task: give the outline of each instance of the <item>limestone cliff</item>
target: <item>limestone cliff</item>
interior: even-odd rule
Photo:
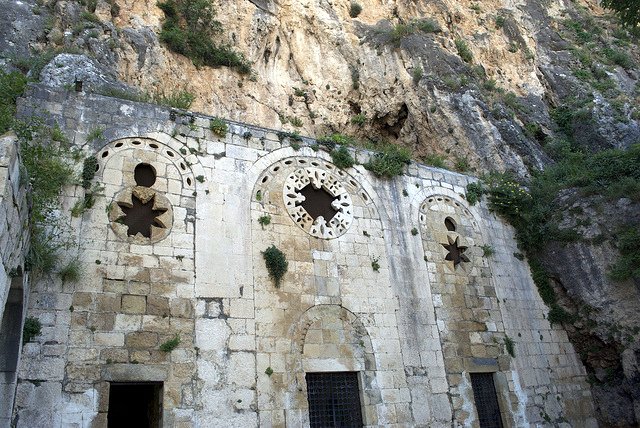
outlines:
[[[190,59],[169,50],[158,38],[165,15],[154,1],[123,0],[8,2],[0,47],[5,59],[26,54],[26,45],[33,49],[60,48],[68,52],[84,52],[93,59],[79,64],[77,57],[61,56],[44,69],[40,78],[58,86],[71,85],[80,74],[92,90],[128,89],[116,80],[154,94],[185,90],[197,95],[192,109],[221,117],[314,136],[338,132],[354,135],[363,140],[389,140],[410,147],[418,160],[468,171],[512,170],[521,178],[553,161],[543,147],[551,135],[570,134],[576,146],[592,148],[628,147],[640,139],[637,66],[640,54],[635,37],[620,28],[595,2],[533,1],[358,0],[363,10],[353,18],[350,0],[258,0],[214,1],[223,30],[218,40],[245,54],[253,70],[244,76],[229,68],[196,67]],[[587,317],[632,331],[630,344],[607,331],[574,327],[575,343],[596,343],[583,349],[584,362],[595,377],[594,396],[604,410],[613,393],[620,409],[602,412],[602,423],[634,425],[640,415],[638,391],[638,283],[613,284],[604,274],[616,249],[580,243],[558,249],[545,261],[566,301],[576,313],[586,302],[599,310]],[[624,217],[637,222],[639,203],[622,201]],[[614,212],[592,214],[603,227]],[[614,343],[614,353],[595,352]],[[599,372],[610,369],[618,383]],[[609,228],[600,234],[611,238],[615,228]],[[577,202],[567,199],[567,209]]]

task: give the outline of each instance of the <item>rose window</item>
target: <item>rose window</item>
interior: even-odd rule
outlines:
[[[353,209],[351,197],[336,177],[327,171],[311,167],[299,169],[290,174],[285,181],[283,195],[286,208],[290,216],[298,226],[313,236],[326,239],[336,238],[347,231],[353,220]]]

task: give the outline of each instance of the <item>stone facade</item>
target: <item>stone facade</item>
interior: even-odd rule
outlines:
[[[162,382],[162,426],[198,426],[309,426],[306,373],[357,372],[363,423],[367,426],[479,426],[470,373],[492,373],[504,426],[552,425],[596,426],[586,374],[563,330],[545,320],[548,311],[538,295],[525,261],[519,260],[512,229],[481,205],[470,206],[465,199],[466,186],[474,178],[411,163],[405,175],[388,180],[378,179],[359,164],[343,171],[332,164],[330,155],[304,137],[300,148],[274,131],[231,122],[224,138],[209,130],[210,117],[83,93],[59,92],[35,85],[18,105],[21,116],[38,115],[60,126],[85,155],[99,159],[94,182],[104,187],[94,207],[71,221],[79,247],[72,255],[83,261],[84,275],[78,283],[63,283],[47,277],[31,287],[28,311],[46,325],[42,335],[24,346],[13,416],[18,426],[106,427],[110,386],[116,383]],[[273,244],[287,256],[288,270],[278,288],[266,270],[263,252]],[[152,214],[143,232],[132,236],[129,213],[137,204]],[[312,215],[313,207],[303,204],[313,192],[324,192],[318,202],[331,219]],[[62,206],[70,209],[86,192],[79,186],[66,189]],[[153,183],[136,178],[139,165],[151,166]],[[364,150],[353,153],[361,164],[372,155]],[[172,351],[160,349],[177,336],[179,343]],[[511,357],[505,343],[514,342],[515,354]],[[86,140],[99,127],[101,138]]]

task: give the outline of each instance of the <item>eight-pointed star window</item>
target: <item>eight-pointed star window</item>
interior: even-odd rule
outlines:
[[[151,238],[151,226],[162,228],[166,226],[157,218],[168,210],[163,208],[154,209],[155,199],[155,195],[150,198],[146,203],[132,193],[131,198],[131,203],[121,202],[117,202],[124,215],[115,220],[124,224],[128,227],[127,236],[134,236],[138,233],[147,238]]]

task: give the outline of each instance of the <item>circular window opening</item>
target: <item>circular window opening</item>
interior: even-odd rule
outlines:
[[[134,177],[135,181],[138,186],[151,187],[155,183],[156,179],[156,173],[154,168],[150,165],[145,163],[141,163],[136,166],[134,172]]]

